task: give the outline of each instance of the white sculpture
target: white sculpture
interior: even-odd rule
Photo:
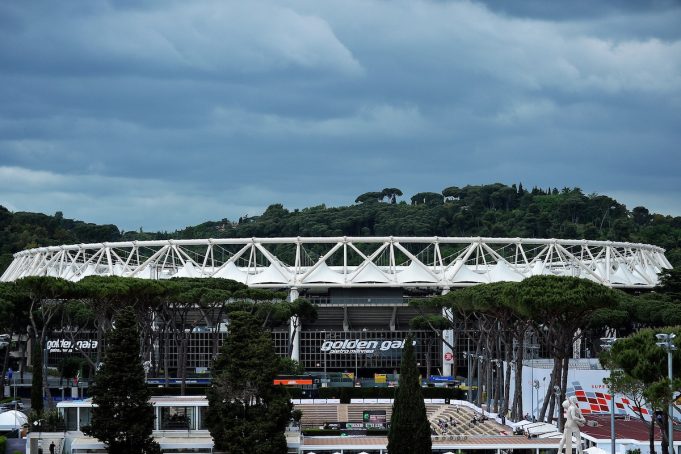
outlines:
[[[580,427],[584,425],[586,421],[581,412],[578,406],[577,399],[574,395],[564,401],[562,405],[565,410],[566,419],[563,436],[560,442],[558,450],[558,454],[560,454],[564,446],[566,454],[572,454],[572,438],[575,437],[577,445],[576,450],[577,454],[582,454],[581,441],[581,434]]]

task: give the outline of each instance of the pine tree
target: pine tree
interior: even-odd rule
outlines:
[[[231,454],[265,454],[286,453],[287,447],[284,431],[291,417],[292,406],[285,389],[272,384],[277,373],[280,361],[274,351],[270,335],[262,329],[261,324],[256,318],[246,312],[235,312],[230,315],[229,334],[213,367],[213,385],[208,393],[209,406],[206,423],[215,442],[215,449]]]
[[[34,342],[31,364],[32,368],[31,397],[31,408],[39,415],[41,414],[44,408],[43,391],[43,352],[38,342]]]
[[[107,346],[103,364],[95,376],[95,382],[91,389],[93,403],[97,405],[92,412],[91,427],[83,432],[102,441],[111,453],[142,454],[160,453],[160,448],[151,436],[155,417],[153,407],[149,401],[150,395],[144,380],[144,372],[140,355],[140,338],[134,312],[131,307],[126,307],[118,313],[115,319],[115,327],[107,337]]]
[[[388,436],[388,451],[392,454],[428,454],[432,452],[431,431],[422,394],[419,375],[414,355],[413,340],[410,335],[406,341],[401,360],[400,375],[392,411],[391,424]]]

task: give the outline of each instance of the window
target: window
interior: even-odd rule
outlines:
[[[68,407],[63,409],[63,414],[65,422],[65,427],[67,431],[78,431],[78,409],[74,407],[69,409]]]
[[[201,430],[208,430],[208,427],[206,423],[207,414],[208,406],[200,406],[198,407],[199,415],[199,425],[198,429]]]
[[[82,407],[80,408],[79,409],[79,426],[81,431],[83,430],[84,426],[90,426],[91,422],[91,413],[92,409],[90,408]]]
[[[195,426],[194,407],[184,407],[172,406],[170,407],[160,407],[161,420],[160,425],[160,430],[192,430]]]

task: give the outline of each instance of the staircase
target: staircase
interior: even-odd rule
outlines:
[[[347,422],[348,420],[348,404],[339,404],[337,407],[337,421],[342,422]]]

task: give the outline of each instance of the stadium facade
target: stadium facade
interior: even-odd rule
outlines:
[[[390,374],[398,369],[402,346],[409,330],[409,321],[419,313],[409,305],[409,300],[447,293],[455,288],[500,281],[519,281],[535,275],[573,276],[588,279],[606,286],[627,289],[652,289],[658,282],[658,272],[671,267],[662,248],[641,244],[578,240],[500,238],[403,237],[332,237],[310,238],[284,238],[198,239],[85,244],[37,248],[17,253],[0,281],[12,281],[27,276],[53,276],[75,281],[94,275],[133,277],[145,279],[167,279],[178,277],[233,279],[250,287],[286,290],[291,301],[303,296],[318,305],[318,320],[304,324],[298,320],[274,330],[273,339],[277,352],[300,361],[307,370],[351,372],[366,376],[382,373]],[[455,361],[465,368],[464,351],[468,350],[463,333],[457,333],[460,342],[451,342],[456,334],[447,330],[442,335],[460,351],[454,352],[430,331],[415,331],[417,361],[425,373],[450,376]],[[222,327],[194,325],[190,333],[188,365],[198,371],[208,368],[214,351],[211,346],[216,335],[220,343],[227,332]],[[48,347],[51,364],[72,350],[65,337],[55,332]],[[95,348],[86,333],[81,333],[81,347]],[[169,365],[176,364],[178,352],[171,349]]]

